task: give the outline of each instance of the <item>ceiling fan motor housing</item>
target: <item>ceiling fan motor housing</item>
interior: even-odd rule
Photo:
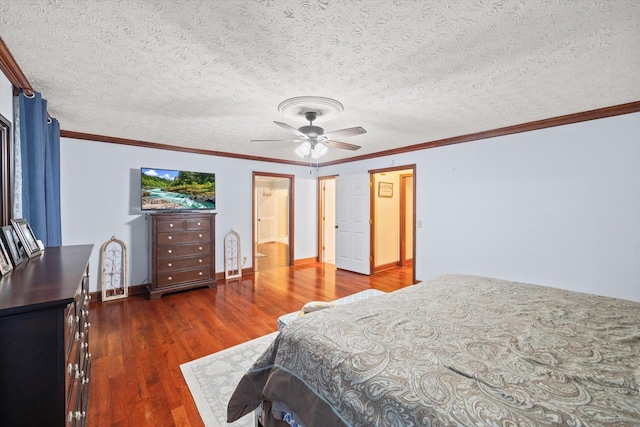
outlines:
[[[297,130],[311,138],[317,137],[323,135],[324,129],[317,126],[313,126],[313,121],[317,120],[317,112],[306,112],[305,115],[306,120],[310,122],[310,125],[301,127]]]
[[[324,129],[320,127],[311,125],[307,125],[309,126],[303,126],[298,129],[301,133],[303,133],[309,137],[316,137],[320,136],[324,133]]]

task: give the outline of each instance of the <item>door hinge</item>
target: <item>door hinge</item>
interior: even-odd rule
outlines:
[[[369,219],[369,223],[370,225],[373,224],[373,220],[371,219]]]
[[[372,262],[373,258],[372,260],[372,256],[369,256],[369,262]]]

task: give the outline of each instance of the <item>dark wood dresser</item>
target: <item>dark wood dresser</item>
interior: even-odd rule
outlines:
[[[23,262],[0,279],[0,425],[14,426],[85,426],[87,421],[91,361],[89,349],[89,260],[93,245],[47,247],[41,256]]]
[[[151,259],[152,277],[149,289],[150,299],[157,299],[165,293],[207,286],[211,288],[216,286],[215,271],[215,213],[205,213],[187,212],[185,213],[163,213],[151,214],[151,226],[152,248]]]

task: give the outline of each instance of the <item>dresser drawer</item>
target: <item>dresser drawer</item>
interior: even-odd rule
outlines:
[[[183,219],[167,219],[162,221],[158,221],[156,224],[156,232],[169,232],[182,231],[187,228],[187,221]]]
[[[167,259],[159,260],[157,264],[157,268],[158,272],[162,273],[167,272],[173,272],[186,269],[203,268],[209,268],[210,264],[210,258],[209,254],[204,254],[204,256],[195,257],[181,258]]]
[[[66,406],[68,407],[71,403],[73,399],[72,396],[76,395],[77,379],[80,369],[79,360],[80,343],[74,339],[72,349],[70,355],[65,364],[65,388]]]
[[[198,244],[188,244],[179,246],[167,245],[161,246],[157,248],[157,263],[159,264],[161,260],[169,258],[173,259],[177,257],[192,256],[206,256],[212,253],[212,246],[210,242]]]
[[[157,244],[160,245],[175,244],[197,242],[204,242],[211,241],[211,235],[210,230],[193,230],[195,231],[174,232],[163,232],[157,234]]]
[[[157,275],[158,279],[157,287],[170,286],[186,282],[199,281],[203,281],[213,279],[211,268],[207,268],[190,270],[186,270],[173,273],[162,273]]]
[[[80,418],[80,407],[81,403],[79,389],[80,389],[78,380],[74,379],[73,382],[72,392],[70,397],[66,406],[66,422],[65,424],[67,427],[79,425],[77,423]]]
[[[64,340],[66,348],[65,356],[65,360],[69,359],[72,347],[75,341],[74,338],[78,323],[78,317],[76,313],[76,308],[75,303],[70,303],[64,311],[65,315],[65,325]]]
[[[186,220],[186,229],[189,230],[210,230],[211,226],[210,222],[208,218],[190,218]]]

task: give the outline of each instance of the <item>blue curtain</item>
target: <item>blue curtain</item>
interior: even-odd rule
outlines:
[[[22,171],[22,215],[29,223],[37,239],[41,240],[45,246],[61,246],[60,172],[60,128],[59,123],[56,119],[47,117],[47,101],[41,97],[41,93],[35,92],[31,98],[20,92],[19,99],[19,119],[20,148]]]

